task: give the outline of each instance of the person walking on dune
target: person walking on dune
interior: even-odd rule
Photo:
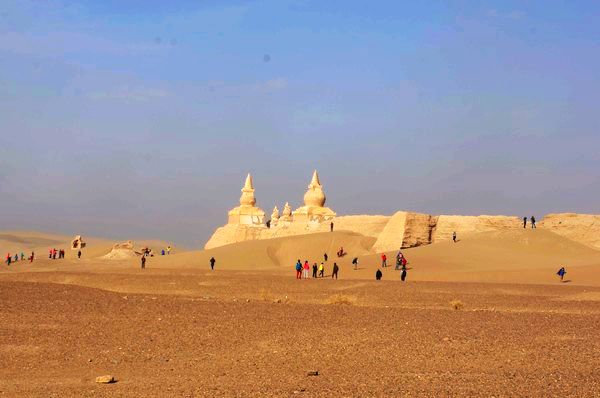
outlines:
[[[80,259],[82,255],[82,251],[80,250],[78,250],[77,257],[78,255],[78,259]]]
[[[309,274],[310,266],[307,260],[306,259],[303,268],[303,275],[302,275],[304,279],[308,279],[309,278]]]
[[[381,256],[382,263],[382,267],[387,267],[387,257],[385,253],[384,252]]]
[[[358,265],[358,257],[356,257],[352,260],[352,264],[354,265],[354,270],[357,270],[358,268],[357,269]]]
[[[337,264],[337,263],[334,262],[333,268],[332,271],[332,280],[335,276],[336,281],[338,278],[338,274],[339,268]]]
[[[35,257],[35,253],[32,251],[30,258],[30,263],[33,263]]]
[[[525,229],[527,225],[527,217],[523,217],[523,228]]]
[[[9,252],[6,257],[6,261],[5,261],[8,267],[9,266],[10,266],[12,259],[12,257]]]
[[[376,276],[376,280],[380,280],[382,279],[382,275],[383,275],[381,270],[379,269],[378,269],[375,276]]]
[[[141,260],[141,269],[145,269],[146,260],[146,256],[142,255]]]
[[[534,216],[531,216],[530,221],[531,219],[531,225],[532,229],[535,229],[536,227],[536,220]]]
[[[25,256],[23,252],[21,252],[20,258],[21,256],[21,261],[24,261],[25,260]]]
[[[557,274],[560,278],[561,282],[563,281],[564,277],[564,276],[566,273],[565,267],[561,267],[557,273]]]
[[[328,261],[328,257],[327,253],[324,253],[323,258],[324,258],[324,262],[327,262]]]
[[[214,271],[214,267],[216,262],[216,259],[214,257],[210,257],[212,258],[208,261],[210,262],[211,271]]]
[[[313,278],[317,278],[317,276],[318,268],[317,263],[314,263],[312,267],[312,276]]]
[[[324,276],[324,263],[322,262],[319,267],[319,275],[322,279]]]
[[[454,230],[452,237],[454,243],[458,242],[457,241],[457,235],[455,231]]]
[[[296,279],[301,279],[302,275],[302,265],[299,259],[298,258],[296,265],[295,264],[296,274]]]
[[[334,224],[332,221],[330,224],[330,232],[333,232],[334,228]]]
[[[407,274],[407,269],[405,264],[402,265],[401,277],[401,281],[404,282],[405,282]]]
[[[169,245],[167,248],[167,255],[170,255],[171,250],[171,246]]]

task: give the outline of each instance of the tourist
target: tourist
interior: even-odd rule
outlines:
[[[49,259],[52,259],[53,251],[53,249],[49,249]]]
[[[18,262],[19,257],[17,253],[16,255],[15,253],[14,262]]]
[[[32,252],[30,258],[30,262],[31,264],[34,260],[35,255],[33,251]]]
[[[560,278],[561,282],[563,281],[564,276],[566,273],[565,267],[561,267],[557,273],[557,274]]]
[[[9,266],[10,266],[12,259],[12,255],[11,257],[10,253],[8,253],[6,259],[6,261],[5,261],[8,267]]]
[[[523,227],[525,230],[527,223],[527,217],[523,217]]]
[[[339,268],[337,264],[337,263],[334,262],[332,273],[332,280],[335,276],[336,281],[338,278],[338,274]]]
[[[318,267],[316,262],[315,262],[312,267],[312,276],[313,278],[317,278]]]
[[[309,274],[310,266],[308,260],[305,260],[305,262],[303,268],[303,277],[304,279],[308,279],[309,278]]]
[[[324,253],[323,258],[324,258],[324,262],[327,262],[328,261],[328,257],[327,253]]]
[[[330,231],[333,232],[334,228],[334,224],[332,221],[330,224]]]
[[[352,260],[352,264],[354,265],[354,270],[357,270],[358,262],[358,258],[356,257]]]
[[[452,238],[454,243],[458,242],[457,241],[457,235],[455,231],[454,230]]]
[[[23,252],[21,252],[21,256],[19,257],[21,257],[21,261],[25,260],[25,256]]]
[[[165,251],[163,248],[161,251],[161,255],[164,256],[165,255]]]
[[[378,269],[375,276],[376,276],[376,280],[381,280],[382,276],[382,271],[379,269]]]
[[[80,259],[82,254],[82,251],[80,250],[78,250],[77,257],[78,255],[78,259]]]
[[[396,263],[395,270],[399,270],[401,266],[403,261],[402,261],[404,257],[401,251],[399,251],[396,257]]]
[[[337,253],[337,256],[340,257],[344,256],[346,253],[344,251],[343,247],[340,247],[340,249]]]
[[[171,246],[169,245],[167,248],[167,255],[170,255],[171,250]]]
[[[298,258],[296,265],[295,264],[296,274],[296,279],[301,279],[302,275],[302,265],[299,259]]]
[[[145,269],[146,260],[146,256],[142,255],[141,260],[141,269]]]
[[[57,251],[55,248],[52,251],[52,259],[54,260],[56,259]]]
[[[216,262],[216,259],[213,257],[211,257],[210,261],[209,259],[211,270],[214,271],[214,266]]]
[[[381,256],[382,263],[382,267],[387,267],[387,257],[385,253],[384,252]]]
[[[406,279],[407,273],[407,269],[405,264],[403,264],[402,267],[401,277],[401,281],[404,282]]]
[[[322,279],[324,276],[324,263],[322,262],[319,267],[319,275]]]
[[[271,224],[271,220],[269,219],[266,223],[267,228],[271,229],[270,228]]]
[[[530,221],[531,219],[531,223],[532,229],[536,228],[536,221],[534,216],[531,216]]]

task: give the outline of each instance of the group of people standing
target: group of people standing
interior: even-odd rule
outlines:
[[[22,251],[19,257],[19,254],[15,254],[13,257],[10,253],[7,253],[5,261],[5,263],[10,267],[11,263],[18,262],[20,257],[21,262],[25,260],[25,255]],[[29,258],[30,262],[33,262],[34,256],[34,252],[32,252]]]
[[[295,266],[296,272],[296,279],[308,279],[312,267],[312,278],[323,278],[325,275],[325,265],[323,261],[318,266],[316,262],[311,266],[306,259],[303,265],[299,258]],[[334,261],[331,277],[336,279],[338,278],[339,266]],[[327,261],[328,257],[326,253],[324,255],[324,261]]]
[[[64,259],[65,257],[65,251],[64,249],[60,249],[58,250],[55,248],[51,249],[49,249],[49,259],[56,259],[58,254],[58,258],[60,259]],[[78,252],[81,253],[80,251]],[[79,255],[80,258],[80,254]]]

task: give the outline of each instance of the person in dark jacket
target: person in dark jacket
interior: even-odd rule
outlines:
[[[382,271],[379,269],[378,269],[375,276],[376,276],[376,280],[381,280],[382,276]]]
[[[338,274],[339,268],[337,264],[338,263],[334,263],[332,273],[332,278],[336,277],[334,278],[337,280],[338,278]]]
[[[312,266],[312,276],[313,278],[317,278],[318,268],[317,263],[314,263]]]
[[[214,266],[216,262],[216,259],[213,257],[211,257],[210,261],[209,259],[211,270],[214,271]]]

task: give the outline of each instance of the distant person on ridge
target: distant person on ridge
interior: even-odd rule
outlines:
[[[171,246],[169,245],[167,248],[167,255],[170,255],[171,250]]]
[[[379,269],[378,269],[375,276],[376,276],[376,280],[381,280],[382,276],[382,271]]]
[[[78,255],[78,259],[80,259],[82,254],[81,250],[78,250],[77,257]]]
[[[557,274],[560,278],[561,282],[563,281],[564,276],[566,273],[565,267],[561,267],[557,273]]]
[[[356,257],[352,260],[352,264],[354,265],[354,270],[357,270],[358,262],[358,258]]]
[[[525,229],[527,225],[527,217],[523,217],[523,228]]]
[[[323,258],[324,258],[324,262],[327,262],[328,261],[328,257],[327,253],[324,253]]]
[[[8,253],[6,259],[6,261],[5,261],[8,267],[9,266],[10,266],[12,259],[12,255],[11,257],[10,253]]]
[[[23,252],[21,252],[21,256],[19,257],[21,257],[21,261],[23,261],[25,258],[25,256]]]
[[[35,253],[32,251],[30,258],[30,263],[32,263],[34,261]]]
[[[332,273],[332,280],[335,276],[336,281],[338,278],[338,274],[339,268],[337,264],[337,263],[334,262]]]
[[[146,256],[142,255],[141,260],[141,269],[145,269],[146,260]]]
[[[52,259],[53,250],[51,249],[49,249],[49,259]]]
[[[210,261],[209,259],[211,270],[214,271],[214,266],[216,262],[216,259],[213,257],[211,257]]]
[[[298,258],[296,265],[295,264],[296,274],[296,279],[301,279],[302,275],[302,265],[299,259]]]
[[[344,251],[343,247],[340,247],[340,249],[337,253],[337,256],[340,257],[344,256],[346,253]]]
[[[381,256],[382,262],[382,267],[387,267],[387,257],[385,253],[384,252]]]
[[[313,278],[317,278],[318,267],[316,262],[315,262],[312,267],[312,276]]]
[[[536,221],[534,216],[531,216],[530,221],[531,219],[531,223],[532,229],[535,228],[536,228]]]
[[[455,231],[453,233],[452,239],[453,237],[453,242],[456,243],[457,241],[457,235]]]
[[[330,224],[330,232],[333,232],[334,228],[334,224],[332,221]]]
[[[305,260],[305,262],[303,268],[303,273],[302,277],[305,279],[307,279],[309,278],[309,274],[310,266],[308,260]]]
[[[324,277],[324,263],[322,262],[319,267],[319,275],[321,278]]]

